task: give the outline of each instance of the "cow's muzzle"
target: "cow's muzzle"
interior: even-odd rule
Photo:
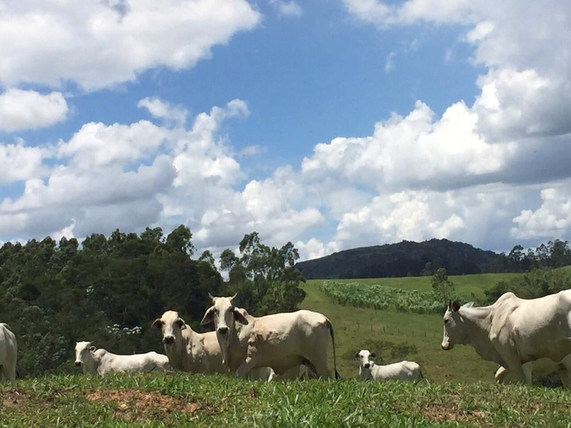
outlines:
[[[81,365],[81,361],[75,361],[74,364],[77,368],[78,367]]]
[[[169,345],[174,343],[174,337],[172,336],[165,336],[163,339],[163,343],[165,344],[169,344]]]
[[[370,364],[369,363],[365,363],[364,366],[365,368],[369,368],[370,366]]]
[[[222,335],[226,335],[227,334],[229,329],[225,326],[220,326],[222,327],[219,327],[217,331]]]

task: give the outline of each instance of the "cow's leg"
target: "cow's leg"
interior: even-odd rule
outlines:
[[[525,376],[525,380],[527,384],[532,384],[532,369],[533,363],[531,362],[529,362],[522,365],[522,366]]]
[[[522,382],[530,384],[531,380],[527,378],[526,373],[520,360],[515,356],[510,359],[506,359],[507,365],[508,363],[508,368],[515,382]]]
[[[314,370],[318,378],[330,379],[331,375],[328,368],[327,357],[327,353],[325,352],[323,353],[316,353],[310,357],[304,356],[304,357],[310,364],[307,365]]]
[[[240,365],[236,371],[236,376],[240,378],[245,378],[248,373],[254,368],[257,362],[255,358],[251,358],[249,355],[244,362]]]
[[[564,388],[567,389],[571,389],[571,354],[565,357],[561,362],[563,366],[558,372],[558,373],[560,377]]]

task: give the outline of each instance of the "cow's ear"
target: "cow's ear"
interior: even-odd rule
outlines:
[[[473,307],[474,303],[475,302],[471,301],[466,303],[462,306],[465,308],[469,308]]]
[[[210,323],[214,321],[214,307],[210,307],[206,312],[200,324],[203,325],[209,324]]]
[[[185,319],[179,318],[177,320],[177,324],[178,324],[180,329],[183,330],[186,328],[186,324],[184,320]]]
[[[93,352],[92,353],[96,351],[96,347],[94,346],[90,346],[89,350],[91,351],[89,352]]]
[[[152,328],[161,328],[163,323],[162,320],[157,318],[151,325]]]
[[[460,309],[460,302],[459,304],[458,300],[454,300],[452,303],[452,309],[455,313],[456,312]]]
[[[360,357],[360,353],[358,351],[355,355],[355,358],[359,358]]]
[[[453,301],[449,300],[448,305],[448,309],[451,310],[452,310],[452,302]]]
[[[370,358],[375,358],[376,357],[376,353],[375,352],[371,352],[373,353],[370,353]]]
[[[247,319],[242,312],[238,309],[234,309],[233,313],[234,315],[235,320],[240,323],[246,325],[249,323]]]

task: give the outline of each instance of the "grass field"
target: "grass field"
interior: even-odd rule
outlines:
[[[361,349],[373,350],[384,357],[386,363],[406,359],[417,361],[421,366],[424,374],[429,380],[440,382],[444,381],[467,382],[481,381],[492,382],[497,365],[482,360],[471,347],[459,346],[450,351],[443,351],[440,347],[443,331],[441,315],[425,314],[416,314],[341,306],[329,299],[319,288],[318,283],[312,281],[304,286],[307,296],[302,304],[302,308],[321,312],[330,319],[335,330],[338,370],[342,377],[356,377],[358,372],[358,364],[353,355]],[[395,358],[390,358],[388,351],[395,348],[404,350]],[[403,353],[410,347],[416,348],[416,352]],[[385,349],[380,348],[383,344]]]
[[[361,382],[356,380],[288,382],[265,383],[244,381],[225,375],[208,376],[179,373],[166,374],[150,373],[104,377],[58,376],[24,380],[0,385],[0,427],[12,428],[49,427],[279,427],[453,427],[461,426],[544,427],[568,427],[570,422],[571,391],[519,386],[502,386],[489,383],[462,384],[421,382],[417,384],[392,382]]]

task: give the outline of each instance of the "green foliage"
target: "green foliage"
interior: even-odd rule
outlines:
[[[19,371],[22,376],[37,375],[48,371],[68,369],[75,341],[88,340],[115,353],[129,353],[162,349],[158,333],[150,328],[151,321],[168,309],[178,310],[189,323],[198,323],[208,303],[208,292],[217,293],[223,284],[222,278],[208,258],[200,262],[192,260],[189,255],[193,247],[190,241],[191,233],[185,226],[179,226],[164,240],[161,228],[146,229],[140,236],[114,231],[108,238],[100,234],[94,234],[86,238],[80,247],[76,239],[62,238],[58,244],[49,237],[40,242],[31,239],[26,245],[7,243],[0,248],[0,321],[9,323],[16,334],[19,346]],[[132,332],[128,335],[117,332]]]
[[[519,297],[528,299],[541,297],[559,292],[567,289],[571,289],[571,276],[567,271],[558,269],[547,269],[535,269],[523,275],[515,277],[509,280],[501,280],[493,287],[485,291],[486,299],[486,304],[492,304],[504,293],[510,291],[514,293]]]
[[[240,257],[236,256],[229,248],[221,253],[220,262],[221,270],[229,270],[229,279],[225,292],[229,294],[238,293],[237,304],[245,308],[254,315],[263,315],[271,313],[295,311],[305,297],[305,293],[299,286],[301,282],[306,282],[303,276],[294,266],[295,262],[299,257],[298,250],[289,242],[280,248],[266,246],[261,242],[257,231],[244,236],[239,246]]]
[[[432,288],[435,294],[440,298],[445,306],[449,301],[455,297],[454,295],[455,291],[454,284],[449,279],[445,268],[439,268],[433,276],[431,282]]]
[[[384,310],[390,309],[402,312],[425,313],[444,313],[447,303],[443,301],[433,292],[426,292],[415,290],[406,290],[379,285],[371,285],[365,286],[357,282],[347,283],[342,283],[334,281],[324,281],[322,287],[324,292],[340,304],[359,307],[367,307]]]

